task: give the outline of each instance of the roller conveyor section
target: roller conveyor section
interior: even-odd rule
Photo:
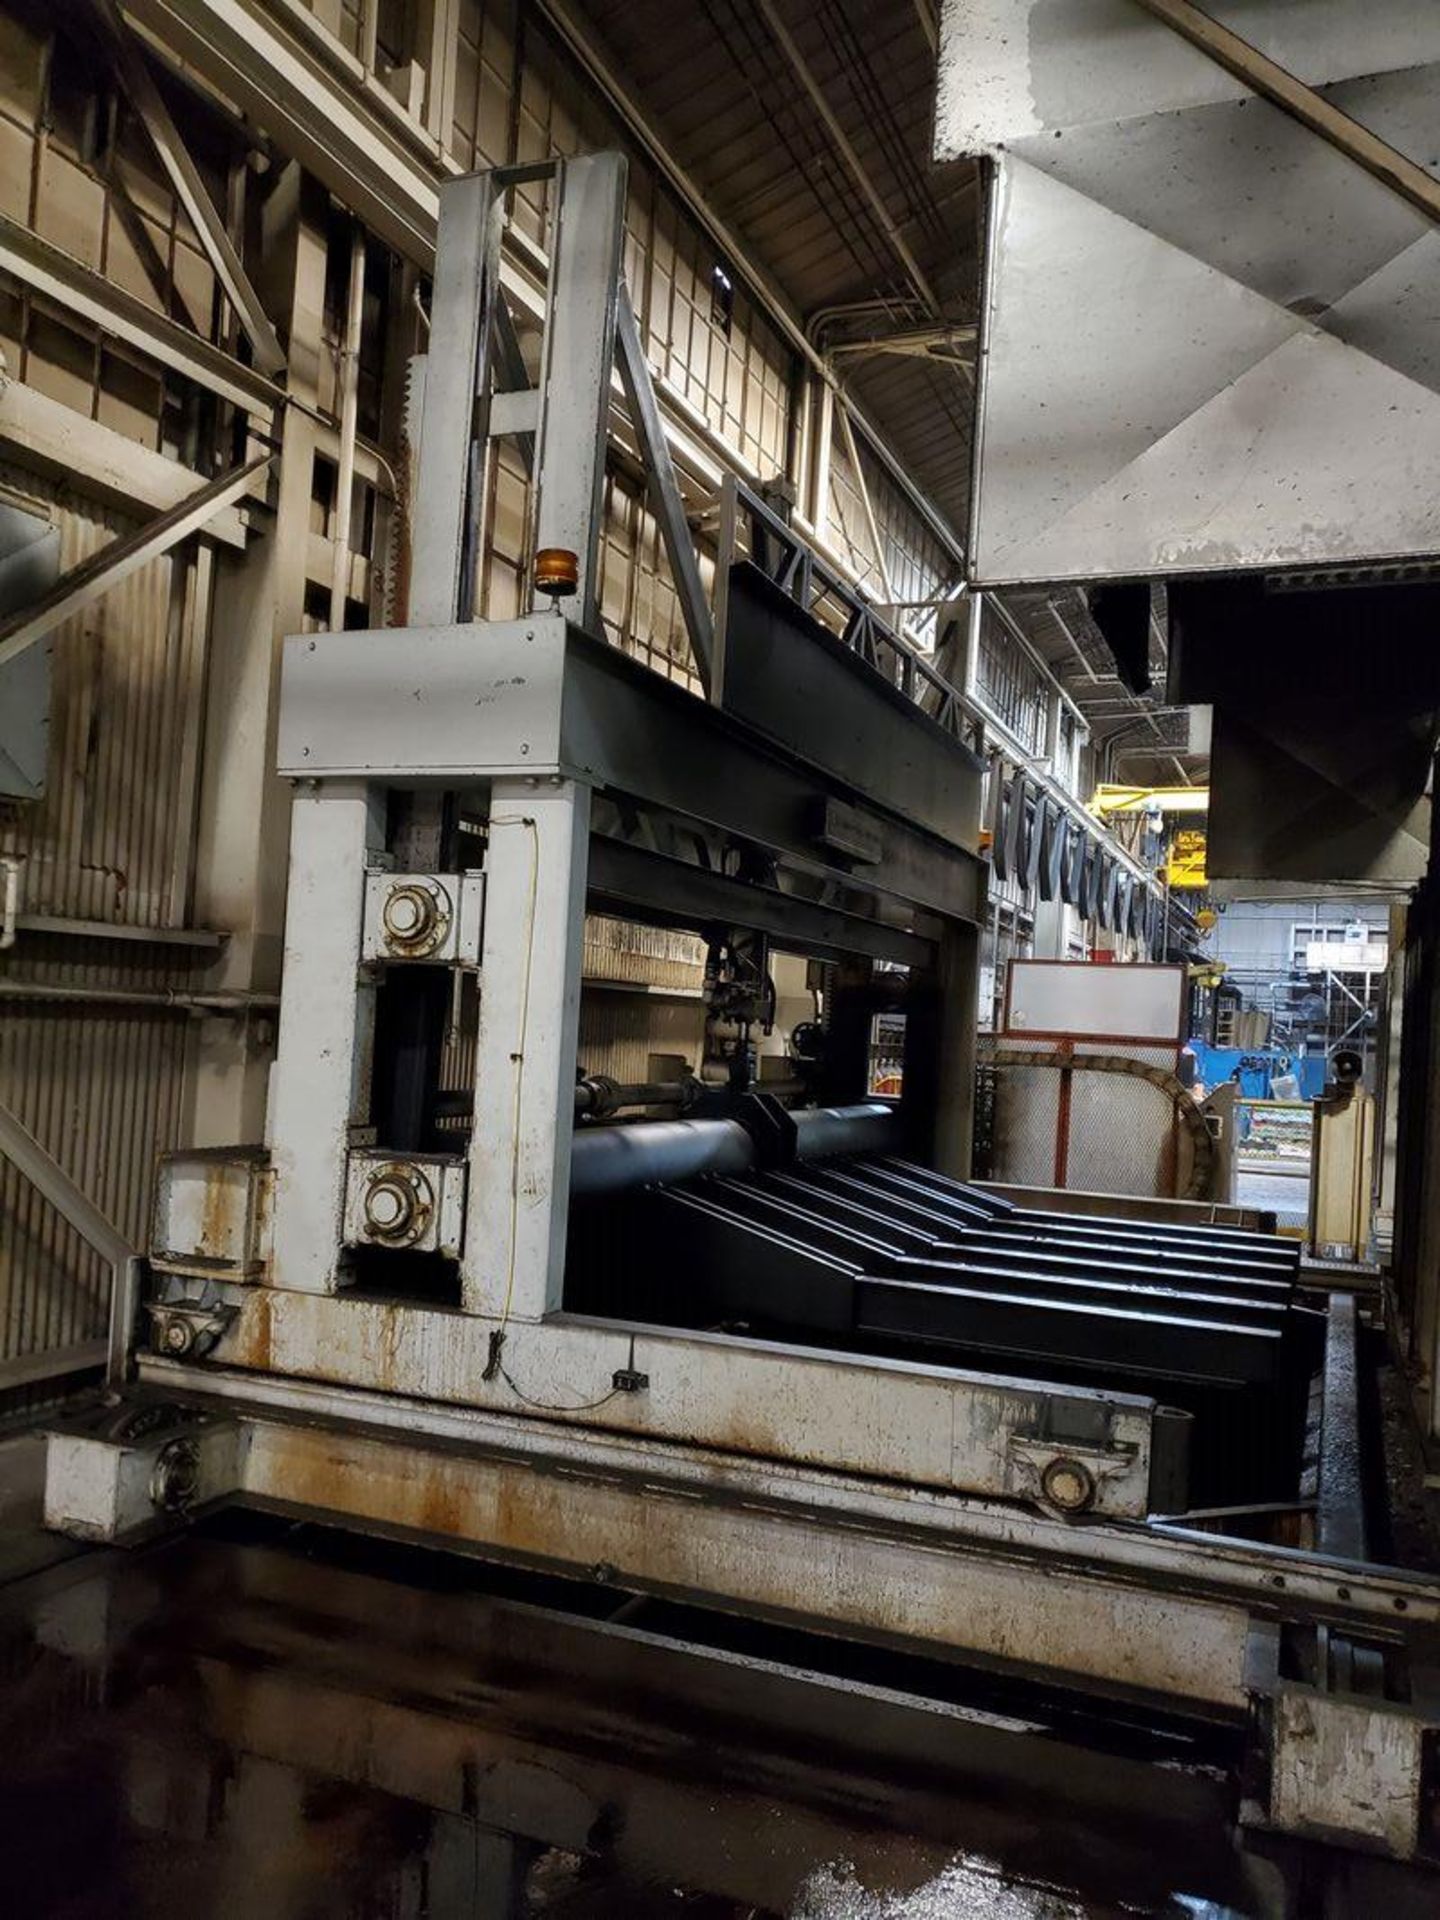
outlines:
[[[1180,1285],[1190,1281],[1234,1291],[1270,1287],[1288,1299],[1297,1257],[1292,1251],[1270,1264],[1246,1257],[1220,1261],[1215,1250],[1188,1245],[1171,1247],[1147,1242],[1087,1240],[1038,1233],[1028,1221],[972,1228],[921,1196],[923,1190],[901,1193],[879,1178],[886,1170],[859,1167],[850,1170],[818,1169],[795,1181],[792,1176],[773,1176],[782,1183],[789,1178],[797,1195],[820,1188],[835,1196],[834,1205],[860,1222],[907,1227],[922,1250],[942,1259],[952,1253],[985,1258],[1003,1268],[1022,1267],[1033,1272],[1080,1273],[1103,1257],[1109,1270],[1145,1282],[1168,1280]]]
[[[1293,1497],[1299,1473],[1309,1381],[1318,1362],[1319,1322],[1295,1297],[1300,1249],[1290,1243],[1229,1229],[1075,1217],[1025,1210],[889,1154],[860,1153],[739,1171],[729,1147],[716,1171],[577,1205],[572,1222],[569,1303],[577,1309],[670,1324],[743,1327],[778,1339],[918,1358],[1024,1378],[1136,1392],[1193,1414],[1192,1501]]]
[[[969,1245],[965,1225],[895,1196],[887,1214],[852,1197],[866,1194],[883,1204],[863,1162],[855,1168],[807,1168],[779,1176],[720,1177],[695,1190],[663,1188],[649,1197],[662,1233],[675,1247],[678,1273],[704,1272],[712,1296],[727,1313],[777,1315],[796,1325],[842,1327],[991,1353],[1061,1362],[1071,1359],[1136,1374],[1183,1375],[1208,1382],[1260,1384],[1275,1379],[1293,1291],[1289,1283],[1228,1273],[1214,1260],[1205,1268],[1136,1259],[1129,1247],[1083,1257],[1024,1246]]]
[[[891,1172],[905,1182],[940,1197],[965,1215],[984,1214],[995,1224],[1031,1233],[1039,1239],[1113,1245],[1121,1241],[1153,1246],[1159,1254],[1210,1248],[1232,1266],[1242,1262],[1292,1275],[1298,1264],[1298,1249],[1270,1234],[1209,1224],[1183,1225],[1141,1221],[1117,1216],[1075,1215],[1027,1209],[917,1165],[889,1157],[873,1162],[874,1172]]]

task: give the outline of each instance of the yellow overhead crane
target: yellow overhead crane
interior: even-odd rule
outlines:
[[[1208,787],[1143,787],[1103,784],[1097,787],[1089,808],[1101,820],[1112,820],[1118,817],[1157,814],[1164,816],[1203,816],[1208,810]],[[1202,823],[1171,826],[1164,872],[1168,885],[1175,890],[1201,891],[1207,886],[1205,828]]]
[[[1090,803],[1090,810],[1102,818],[1119,814],[1143,814],[1149,812],[1172,814],[1205,814],[1208,810],[1208,787],[1143,787],[1103,784],[1098,786]]]

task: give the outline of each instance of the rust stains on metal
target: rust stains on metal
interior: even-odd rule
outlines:
[[[247,1295],[241,1306],[241,1310],[222,1342],[218,1357],[228,1364],[258,1370],[269,1370],[273,1365],[273,1293],[268,1288],[260,1287]]]
[[[198,1251],[207,1257],[218,1258],[227,1253],[238,1236],[231,1216],[236,1198],[248,1203],[248,1195],[235,1187],[228,1177],[228,1170],[218,1164],[207,1169],[204,1179]]]
[[[1125,1646],[1127,1683],[1161,1699],[1206,1699],[1233,1711],[1244,1707],[1245,1608],[1217,1608],[1094,1578],[1044,1579],[1006,1553],[977,1557],[936,1536],[921,1541],[881,1524],[831,1526],[818,1515],[785,1515],[760,1501],[716,1499],[644,1476],[469,1448],[417,1446],[372,1434],[255,1423],[245,1481],[250,1494],[440,1541],[456,1539],[495,1557],[540,1567],[571,1566],[631,1589],[704,1594],[767,1616],[818,1621],[909,1645],[939,1643],[987,1657],[1090,1676],[1109,1672],[1115,1646]]]

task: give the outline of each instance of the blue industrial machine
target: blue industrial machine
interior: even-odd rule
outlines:
[[[1196,1038],[1186,1042],[1196,1061],[1197,1075],[1208,1090],[1234,1080],[1238,1083],[1242,1099],[1267,1100],[1278,1097],[1274,1084],[1284,1076],[1293,1075],[1298,1084],[1298,1092],[1287,1096],[1307,1101],[1321,1097],[1326,1079],[1327,1062],[1325,1054],[1299,1054],[1280,1048],[1245,1049],[1216,1047]]]

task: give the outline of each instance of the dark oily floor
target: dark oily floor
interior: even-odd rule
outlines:
[[[519,1916],[696,1916],[698,1920],[1052,1920],[1105,1915],[1433,1915],[1440,1880],[1326,1851],[1237,1844],[1223,1769],[1229,1735],[1095,1722],[1086,1710],[936,1667],[653,1603],[253,1516],[231,1515],[140,1551],[63,1557],[0,1588],[0,1911],[30,1920],[219,1916],[229,1920],[513,1920]],[[12,1505],[7,1547],[25,1533]]]

